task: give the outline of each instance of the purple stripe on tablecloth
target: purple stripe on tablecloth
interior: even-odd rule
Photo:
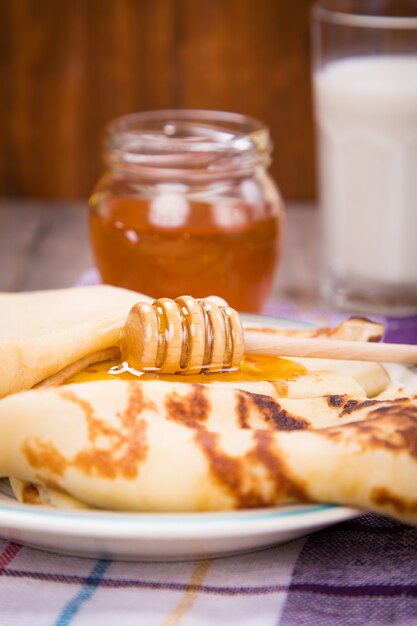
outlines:
[[[286,626],[299,626],[317,624],[321,626],[363,626],[382,626],[395,623],[413,624],[417,622],[417,530],[377,516],[368,515],[355,521],[356,532],[352,532],[352,522],[347,522],[312,536],[306,541],[295,566],[286,601],[279,623]],[[398,530],[394,540],[391,533],[382,530]]]
[[[119,579],[107,578],[101,581],[100,586],[104,588],[124,588],[141,589],[175,591],[182,592],[187,590],[196,591],[212,595],[255,595],[275,593],[285,591],[288,586],[279,584],[271,585],[254,586],[218,587],[211,585],[191,585],[187,583],[164,582],[136,579]],[[45,572],[39,572],[28,570],[5,570],[1,575],[13,578],[24,578],[49,582],[77,585],[88,585],[89,577],[85,576],[58,574],[49,574]]]
[[[417,598],[417,581],[416,584],[402,585],[393,585],[389,584],[383,585],[374,585],[370,584],[356,585],[348,585],[340,586],[323,583],[322,584],[306,583],[301,584],[291,583],[290,591],[313,593],[319,594],[352,597],[368,596],[384,598],[384,597],[407,596]]]
[[[242,595],[264,595],[282,592],[288,589],[287,585],[277,584],[270,585],[234,586],[194,585],[182,583],[150,581],[135,579],[117,579],[107,578],[100,581],[100,587],[113,589],[128,588],[185,592],[185,590],[196,591],[209,595],[231,596]],[[389,584],[379,585],[366,584],[360,585],[344,585],[340,586],[323,583],[304,583],[300,584],[292,583],[290,589],[292,591],[330,595],[355,597],[364,595],[384,597],[403,596],[417,597],[417,580],[415,584],[401,585],[393,585]],[[76,585],[91,586],[91,577],[86,576],[50,574],[25,570],[9,570],[3,575],[13,577]]]
[[[388,342],[402,343],[417,344],[417,316],[409,316],[411,317],[395,318],[387,317],[385,321],[386,329],[384,340]]]

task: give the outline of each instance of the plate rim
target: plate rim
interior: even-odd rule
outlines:
[[[0,529],[7,528],[11,522],[17,522],[20,530],[40,530],[46,533],[57,533],[68,532],[76,536],[84,536],[90,532],[92,536],[107,536],[115,538],[119,532],[132,537],[138,536],[184,538],[188,537],[199,538],[210,536],[236,536],[248,534],[260,534],[277,530],[302,529],[325,522],[336,523],[364,513],[358,509],[331,504],[312,503],[308,505],[281,506],[223,512],[191,513],[142,513],[95,511],[76,511],[10,503],[0,503]]]

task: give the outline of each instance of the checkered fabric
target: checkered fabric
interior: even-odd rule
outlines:
[[[383,626],[389,624],[417,624],[417,530],[374,515],[366,515],[287,544],[240,556],[194,562],[150,563],[84,559],[49,553],[0,540],[0,625],[5,626],[166,626],[341,626]]]

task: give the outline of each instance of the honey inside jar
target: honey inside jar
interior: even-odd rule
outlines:
[[[162,297],[175,298],[185,293],[201,298],[214,293],[227,300],[232,307],[242,311],[255,312],[261,309],[269,294],[279,254],[280,224],[271,206],[254,207],[241,201],[214,204],[176,199],[182,208],[171,218],[163,213],[165,198],[163,194],[149,200],[122,197],[91,200],[96,205],[90,214],[91,237],[98,267],[105,282],[137,291],[157,298]],[[174,205],[173,194],[169,194]],[[257,219],[256,212],[262,216]]]
[[[115,120],[108,126],[104,157],[107,169],[95,187],[90,200],[90,228],[92,247],[103,282],[137,291],[156,298],[166,297],[173,299],[186,293],[200,299],[215,294],[223,298],[236,310],[260,313],[270,292],[279,256],[284,207],[278,189],[268,172],[271,159],[272,145],[268,128],[260,121],[240,114],[214,111],[192,110],[163,110],[135,113]]]
[[[170,382],[202,383],[219,382],[282,381],[295,380],[301,375],[306,373],[305,367],[291,360],[273,356],[257,355],[248,355],[244,358],[239,370],[190,375],[172,374],[145,373],[138,375],[130,371],[124,371],[120,373],[113,373],[118,370],[119,361],[105,361],[91,365],[68,380],[67,384],[107,380],[139,380],[143,381],[152,380],[162,380]]]

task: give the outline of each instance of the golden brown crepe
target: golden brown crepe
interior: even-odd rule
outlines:
[[[80,359],[118,344],[120,329],[126,318],[131,307],[139,300],[152,300],[146,296],[123,289],[107,286],[96,286],[23,293],[0,293],[0,397],[31,387],[42,380],[54,374]]]
[[[0,405],[0,476],[11,476],[12,487],[20,501],[61,507],[89,507],[142,511],[201,511],[314,501],[342,503],[388,514],[410,523],[417,523],[416,463],[417,417],[415,396],[399,398],[387,388],[390,382],[387,372],[379,364],[297,358],[309,371],[278,382],[270,380],[222,382],[204,384],[109,380],[58,386],[90,363],[117,355],[121,328],[132,305],[147,296],[111,287],[93,287],[24,294],[0,294]],[[339,339],[378,340],[382,326],[356,318],[333,329],[303,330],[302,335],[326,334]],[[294,335],[294,331],[278,330],[279,334]]]
[[[284,410],[281,403],[265,396],[260,399],[247,392],[188,384],[144,383],[139,382],[97,382],[23,392],[0,400],[0,474],[43,485],[67,494],[90,506],[109,509],[139,511],[197,511],[230,509],[309,501],[340,503],[390,515],[408,523],[417,524],[417,407],[415,398],[393,401],[364,400],[359,407],[342,398],[327,399],[328,408],[335,407],[331,420],[341,425],[309,431],[302,408],[304,400],[299,400],[298,415]],[[270,430],[272,421],[275,425],[295,428],[289,431]],[[316,412],[310,406],[308,415],[315,416]]]

